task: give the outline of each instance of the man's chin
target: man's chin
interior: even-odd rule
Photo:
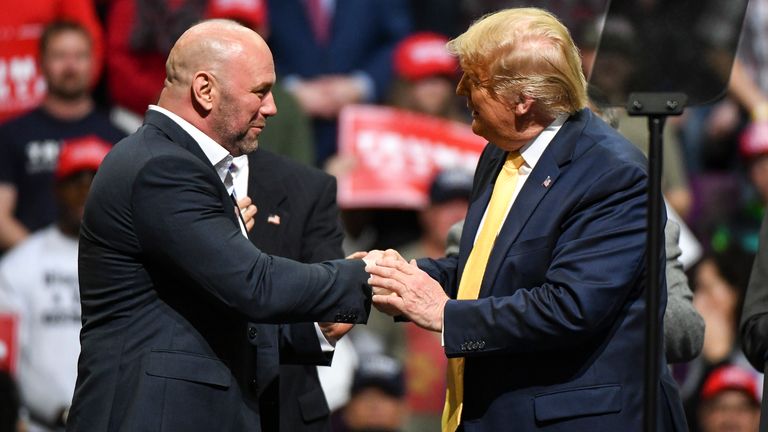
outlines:
[[[237,147],[240,151],[241,155],[249,154],[257,150],[258,146],[258,140],[252,140],[254,141],[246,142],[241,142],[241,145]]]

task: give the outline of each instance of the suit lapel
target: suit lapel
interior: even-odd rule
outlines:
[[[233,203],[231,198],[219,176],[215,169],[196,141],[183,129],[178,124],[162,113],[152,110],[148,110],[145,116],[145,124],[152,125],[160,130],[174,143],[182,147],[192,153],[206,165],[210,168],[210,171],[214,178],[213,182],[219,191],[220,199],[225,210],[232,207]],[[225,211],[235,223],[239,226],[238,216],[232,211]]]
[[[528,177],[510,210],[495,242],[487,263],[479,297],[487,296],[491,284],[503,262],[506,253],[516,240],[528,222],[532,214],[550,188],[542,185],[548,177],[550,182],[555,182],[561,171],[551,156],[546,150]],[[556,145],[554,141],[550,145]]]
[[[505,256],[526,226],[535,210],[572,158],[578,140],[591,116],[591,112],[587,108],[571,116],[547,147],[527,179],[509,212],[489,257],[480,291],[479,297],[489,296],[492,283],[502,264]],[[496,147],[493,159],[487,165],[492,175],[485,179],[486,187],[468,212],[460,244],[461,252],[459,266],[459,281],[474,241],[479,225],[489,201],[497,175],[503,165],[507,153]]]
[[[258,246],[265,249],[270,246],[269,250],[277,250],[280,239],[279,233],[288,223],[289,214],[287,206],[287,200],[288,196],[280,177],[280,167],[275,165],[275,160],[266,161],[260,155],[260,149],[249,155],[249,167],[248,194],[258,209],[253,230],[253,238],[258,239]]]

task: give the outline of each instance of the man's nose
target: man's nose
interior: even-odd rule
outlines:
[[[267,117],[276,115],[277,111],[277,107],[272,92],[269,92],[265,98],[262,104],[261,111],[262,115]]]

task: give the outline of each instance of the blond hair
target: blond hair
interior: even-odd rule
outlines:
[[[464,70],[481,68],[490,73],[489,87],[497,95],[509,101],[516,101],[521,94],[534,99],[542,113],[552,116],[560,114],[571,114],[587,106],[586,80],[582,71],[580,55],[566,27],[553,14],[537,8],[513,8],[499,11],[485,16],[477,21],[463,34],[448,42],[448,48],[451,53],[458,56]]]

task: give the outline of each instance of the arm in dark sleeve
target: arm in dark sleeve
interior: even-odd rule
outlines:
[[[186,275],[226,305],[241,312],[254,322],[275,323],[310,321],[336,321],[365,323],[370,307],[370,288],[366,283],[367,277],[362,260],[339,260],[316,264],[301,264],[287,259],[266,255],[253,246],[241,233],[237,224],[226,212],[233,210],[223,207],[217,186],[211,182],[209,168],[202,164],[191,163],[187,158],[166,156],[153,159],[138,173],[132,196],[135,230],[143,251]]]
[[[668,219],[665,228],[666,260],[666,273],[668,300],[664,316],[664,339],[667,362],[676,363],[689,361],[698,356],[702,348],[704,336],[704,321],[692,304],[693,294],[690,289],[682,264],[678,258],[682,253],[678,244],[680,231],[680,227],[674,220]]]
[[[768,214],[762,223],[760,234],[760,246],[753,267],[745,298],[740,329],[741,333],[743,350],[752,365],[759,371],[764,371],[768,349]]]

